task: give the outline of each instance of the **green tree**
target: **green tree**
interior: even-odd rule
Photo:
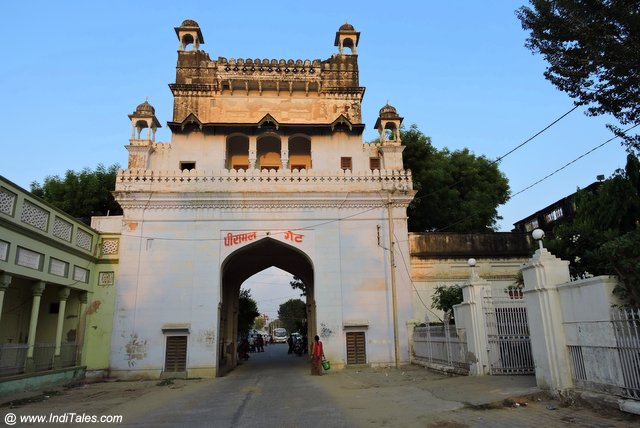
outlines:
[[[614,274],[619,276],[622,285],[615,292],[632,305],[640,303],[640,249],[633,247],[640,239],[639,223],[640,219],[640,163],[635,155],[629,153],[625,169],[617,170],[612,177],[604,181],[596,191],[592,193],[582,190],[577,193],[574,200],[576,215],[571,222],[560,224],[553,229],[553,238],[546,243],[549,250],[559,257],[570,262],[571,275],[578,276],[588,273],[593,275]]]
[[[253,328],[257,330],[261,330],[264,328],[265,324],[265,319],[262,317],[258,317],[260,316],[256,317],[253,324]]]
[[[507,202],[510,193],[507,179],[494,162],[489,161],[485,156],[476,156],[466,149],[451,152],[446,148],[440,151],[432,145],[430,137],[423,134],[414,123],[409,129],[403,129],[401,134],[402,142],[405,146],[403,154],[404,166],[412,171],[414,187],[418,191],[408,210],[409,222],[409,231],[416,232],[442,230],[465,233],[483,232],[495,230],[497,220],[501,219],[497,212],[497,207]]]
[[[279,306],[278,313],[278,319],[282,322],[282,326],[289,332],[304,331],[306,322],[306,305],[301,299],[290,299]]]
[[[256,318],[259,314],[256,301],[251,296],[250,289],[240,290],[238,313],[238,332],[241,334],[245,334],[253,325]]]
[[[91,216],[112,214],[117,215],[122,214],[122,210],[111,193],[115,188],[116,177],[119,165],[115,164],[109,167],[99,164],[95,170],[86,168],[79,172],[71,170],[66,171],[64,178],[57,176],[47,176],[42,185],[34,181],[31,185],[31,192],[42,199],[72,216],[89,224]]]
[[[637,0],[531,0],[531,7],[524,6],[515,11],[524,29],[531,32],[525,46],[533,52],[542,54],[549,65],[544,74],[551,83],[574,98],[577,105],[587,105],[587,115],[612,114],[624,127],[640,124],[640,63],[637,58],[640,47],[640,10]],[[628,149],[640,150],[640,134],[623,135],[620,128],[610,125],[610,129],[623,138]]]
[[[306,296],[306,286],[303,281],[299,278],[295,276],[294,275],[292,281],[290,281],[290,285],[294,290],[298,288],[301,292],[301,296]]]
[[[463,302],[463,295],[461,287],[457,285],[449,286],[440,285],[435,288],[432,298],[432,303],[431,308],[440,310],[444,312],[445,320],[451,319],[453,312],[453,306],[454,306]]]

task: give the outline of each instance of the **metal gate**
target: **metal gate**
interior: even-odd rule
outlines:
[[[486,323],[489,352],[490,374],[495,375],[527,375],[535,373],[530,341],[528,321],[524,298],[520,295],[494,297],[489,290],[483,299],[483,305]]]

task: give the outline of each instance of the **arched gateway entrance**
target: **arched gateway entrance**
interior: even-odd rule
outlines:
[[[308,256],[299,249],[267,236],[256,242],[251,243],[233,252],[223,261],[221,269],[221,288],[220,292],[221,300],[219,306],[219,350],[218,375],[222,375],[237,365],[237,340],[238,336],[237,323],[239,293],[242,283],[255,274],[273,266],[288,272],[302,280],[306,286],[307,302],[307,317],[309,328],[308,335],[315,335],[314,269],[312,262]]]

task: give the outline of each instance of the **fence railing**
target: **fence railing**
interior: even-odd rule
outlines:
[[[585,331],[604,336],[613,334],[615,341],[614,346],[596,346],[572,345],[568,347],[572,364],[572,373],[575,385],[583,389],[612,394],[633,399],[640,400],[640,308],[612,308],[611,313],[611,321],[591,322],[584,326]]]
[[[461,369],[468,372],[470,365],[466,360],[467,350],[467,344],[458,337],[457,331],[455,325],[432,325],[424,327],[415,327],[413,334],[413,352],[414,356],[427,362],[438,364],[453,368]]]
[[[61,345],[61,365],[63,368],[75,366],[77,362],[78,348],[77,344],[73,343],[65,343]]]
[[[4,344],[0,344],[0,377],[6,377],[25,373],[28,348],[28,344],[24,343],[8,343]],[[33,360],[33,371],[40,372],[50,370],[54,368],[54,363],[55,343],[37,343],[34,345]],[[78,346],[74,343],[63,343],[61,347],[60,361],[61,367],[71,367],[75,366],[77,362]]]
[[[25,343],[8,343],[4,344],[0,344],[0,377],[10,376],[20,374],[24,372],[28,345]]]

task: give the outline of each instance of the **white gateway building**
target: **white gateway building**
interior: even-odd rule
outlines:
[[[326,60],[212,59],[200,47],[205,41],[197,23],[188,19],[175,29],[179,42],[175,83],[170,85],[174,100],[171,143],[155,142],[155,130],[161,126],[152,107],[146,100],[129,116],[132,123],[128,167],[118,174],[115,195],[123,210],[110,364],[113,375],[158,377],[164,374],[207,377],[218,376],[236,365],[238,297],[243,281],[272,265],[299,277],[306,286],[309,336],[320,335],[331,363],[339,368],[350,364],[387,365],[409,363],[407,322],[412,316],[406,210],[414,194],[410,173],[404,170],[399,129],[402,119],[390,104],[383,107],[375,127],[380,131],[380,142],[364,145],[362,135],[361,103],[365,90],[359,83],[356,49],[360,33],[347,23],[341,26],[334,40],[339,51]]]

